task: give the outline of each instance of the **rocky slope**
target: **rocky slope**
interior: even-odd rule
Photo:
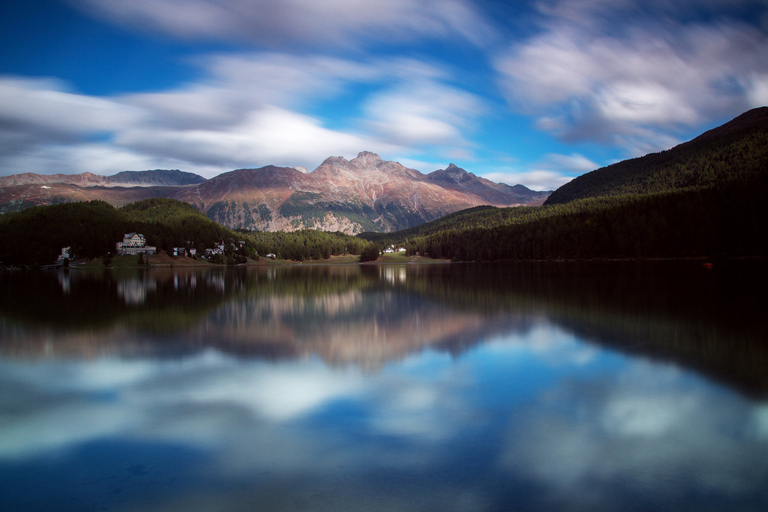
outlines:
[[[340,157],[330,157],[308,175],[292,168],[270,166],[258,169],[244,169],[222,174],[200,185],[184,188],[174,198],[194,204],[211,218],[229,227],[265,230],[319,229],[356,234],[363,231],[389,231],[414,226],[459,210],[483,204],[505,206],[542,204],[548,193],[530,191],[523,186],[512,187],[493,183],[453,166],[446,170],[426,175],[395,162],[385,161],[374,153],[363,152],[350,161]]]
[[[193,174],[174,171],[123,172],[113,176],[100,176],[92,174],[43,176],[29,173],[0,178],[0,213],[19,210],[34,205],[100,199],[117,206],[152,197],[169,197],[193,204],[210,218],[228,227],[264,230],[318,229],[356,234],[365,231],[390,231],[414,226],[466,208],[487,204],[497,206],[540,205],[549,193],[532,191],[520,185],[513,187],[488,181],[453,165],[426,175],[395,162],[385,161],[374,153],[362,152],[356,158],[330,157],[312,172],[304,173],[294,168],[269,166],[256,169],[241,169],[225,173],[208,180]]]

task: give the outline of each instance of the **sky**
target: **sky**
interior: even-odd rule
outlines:
[[[28,172],[43,174],[91,172],[108,176],[125,170],[178,169],[210,177],[236,169],[273,165],[314,169],[330,156],[354,157],[365,150],[426,173],[454,164],[494,181],[549,191],[584,173],[621,160],[671,148],[756,107],[768,105],[768,0],[130,0],[35,0],[0,4],[0,176]]]

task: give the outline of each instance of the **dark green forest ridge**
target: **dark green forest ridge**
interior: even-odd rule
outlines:
[[[708,188],[729,183],[736,179],[747,180],[765,173],[768,162],[768,106],[748,111],[722,126],[711,130],[692,140],[665,151],[623,161],[585,174],[564,185],[552,193],[546,201],[546,205],[561,204],[580,199],[594,197],[661,193],[675,190]]]
[[[191,205],[171,199],[156,198],[136,202],[117,209],[103,201],[72,203],[36,207],[0,216],[0,264],[13,265],[38,265],[54,263],[62,247],[71,246],[72,253],[80,258],[95,258],[114,252],[116,242],[120,241],[125,233],[138,232],[146,235],[148,244],[169,252],[175,247],[196,248],[200,254],[206,248],[212,248],[224,242],[229,254],[221,262],[244,262],[246,257],[274,253],[280,258],[297,260],[318,259],[344,253],[359,254],[372,245],[358,238],[340,233],[329,233],[317,231],[299,231],[291,233],[265,233],[232,231],[211,220]],[[244,241],[245,245],[233,244],[238,241]]]
[[[623,162],[586,174],[556,190],[542,207],[503,208],[479,207],[406,230],[387,234],[364,233],[360,237],[386,245],[404,245],[408,252],[464,261],[481,260],[528,260],[618,258],[739,257],[765,257],[768,253],[768,210],[765,199],[768,191],[768,107],[749,111],[724,125],[670,150]]]

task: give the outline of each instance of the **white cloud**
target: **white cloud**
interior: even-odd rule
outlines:
[[[556,154],[548,154],[543,162],[548,168],[578,173],[595,170],[600,167],[597,163],[578,153],[572,153],[568,155]]]
[[[211,177],[223,172],[219,165],[207,165],[184,159],[160,157],[110,144],[60,144],[45,140],[45,144],[29,148],[23,152],[0,159],[0,176],[28,172],[35,172],[41,174],[77,174],[85,172],[108,175],[127,170],[168,169],[179,169]]]
[[[485,110],[479,98],[467,92],[431,81],[417,81],[379,94],[370,99],[365,107],[366,117],[372,130],[380,134],[384,139],[403,146],[429,144],[456,145],[468,145],[460,129],[470,127],[473,120]]]
[[[426,146],[443,154],[469,144],[463,134],[483,111],[481,99],[445,83],[446,70],[432,64],[406,59],[377,60],[364,63],[323,56],[298,56],[283,54],[249,54],[241,55],[214,55],[198,59],[206,75],[201,81],[171,90],[100,98],[68,92],[60,82],[0,77],[0,107],[0,127],[0,146],[8,148],[0,160],[0,174],[24,172],[92,172],[105,175],[126,170],[176,168],[210,177],[237,168],[270,165],[302,166],[312,169],[331,154],[353,158],[361,150],[371,150],[384,154],[419,153]],[[327,128],[322,117],[337,121],[332,110],[324,107],[324,101],[339,101],[348,89],[359,86],[374,88],[360,100],[360,114],[345,113],[348,128]],[[315,112],[312,116],[300,113],[307,108]],[[94,134],[104,140],[92,141]]]
[[[716,22],[708,23],[687,19],[684,12],[659,6],[659,12],[632,0],[620,1],[540,2],[541,31],[529,39],[514,44],[494,62],[513,108],[539,116],[538,126],[566,140],[594,140],[623,147],[631,156],[668,148],[684,130],[700,127],[709,119],[738,114],[766,102],[760,79],[768,70],[763,50],[768,44],[768,36],[758,28],[726,16],[729,7],[707,6],[717,11]]]
[[[317,45],[354,46],[369,41],[410,41],[421,38],[443,38],[457,35],[476,44],[483,44],[494,32],[470,2],[463,0],[392,0],[385,2],[374,0],[286,0],[279,2],[268,0],[197,0],[184,3],[182,12],[177,0],[135,0],[131,2],[115,2],[108,0],[78,0],[74,3],[90,14],[141,30],[155,30],[183,39],[236,41],[275,46],[290,46],[309,43]]]
[[[559,154],[549,154],[540,162],[532,164],[528,170],[512,169],[499,169],[482,175],[487,179],[512,185],[521,184],[533,190],[543,191],[548,190],[554,190],[581,174],[597,169],[599,165],[583,155],[576,153],[567,155]]]
[[[381,147],[381,144],[365,137],[324,128],[316,119],[283,109],[269,107],[256,111],[252,111],[242,123],[217,130],[195,129],[188,130],[141,127],[124,131],[116,137],[116,143],[143,153],[162,158],[169,158],[205,164],[225,170],[229,168],[260,166],[272,164],[281,165],[314,167],[330,154],[355,155],[364,147]]]
[[[48,79],[33,79],[10,77],[0,77],[0,114],[4,123],[17,123],[35,128],[49,130],[64,134],[75,133],[83,133],[114,130],[123,124],[138,121],[141,117],[141,112],[108,99],[103,99],[67,91],[63,83]]]
[[[22,152],[31,146],[50,141],[76,141],[95,134],[114,131],[122,126],[140,122],[142,118],[142,111],[112,100],[78,94],[67,90],[62,82],[48,79],[30,79],[6,76],[0,76],[0,146],[5,156]]]
[[[748,91],[750,104],[768,106],[768,73],[758,74],[756,73],[750,78]]]
[[[513,185],[521,184],[532,190],[543,191],[550,190],[554,190],[573,179],[573,176],[567,176],[555,171],[539,170],[523,171],[521,172],[511,170],[507,171],[499,171],[484,173],[483,177],[491,181]]]

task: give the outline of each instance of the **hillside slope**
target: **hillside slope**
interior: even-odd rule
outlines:
[[[750,257],[768,258],[768,148],[768,108],[751,111],[672,150],[620,163],[588,174],[555,191],[543,207],[519,208],[476,208],[410,229],[387,234],[362,234],[363,238],[383,244],[394,243],[405,246],[408,252],[459,260],[515,260]]]
[[[550,195],[545,204],[552,205],[592,197],[658,193],[684,189],[700,189],[720,185],[735,180],[750,179],[768,171],[768,107],[761,107],[747,112],[724,124],[672,149],[617,163],[585,174],[560,187]]]

